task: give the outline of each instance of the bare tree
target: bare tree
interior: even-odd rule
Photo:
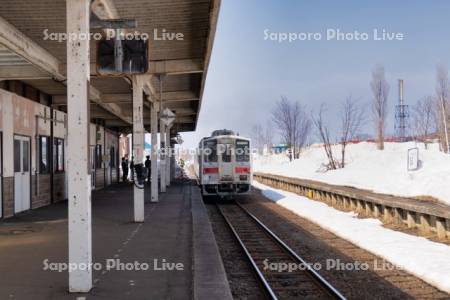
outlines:
[[[428,147],[428,137],[430,133],[434,131],[436,123],[435,104],[432,96],[428,96],[419,100],[413,108],[412,114],[413,118],[413,126],[417,139],[423,141],[426,150]]]
[[[277,127],[285,143],[291,148],[290,158],[291,162],[294,158],[298,158],[301,148],[305,145],[309,135],[311,126],[311,121],[305,112],[305,108],[301,106],[299,102],[290,102],[286,97],[282,97],[280,101],[277,102],[272,112],[272,120]]]
[[[449,98],[449,86],[448,73],[446,67],[443,65],[437,65],[436,76],[437,81],[436,90],[437,97],[436,102],[437,113],[438,119],[437,118],[440,140],[441,147],[445,152],[449,152],[449,144],[447,124],[448,120],[448,113],[447,109]]]
[[[291,106],[289,102],[286,97],[282,97],[281,100],[276,103],[275,107],[272,111],[272,121],[277,127],[280,133],[282,140],[286,143],[288,147],[291,147],[293,139],[292,132],[293,124],[292,126]],[[290,160],[292,161],[293,157],[290,153]]]
[[[349,141],[353,140],[359,130],[364,119],[365,110],[363,106],[358,104],[358,103],[350,94],[342,105],[341,112],[341,141],[340,139],[341,147],[341,160],[340,167],[343,168],[345,167],[345,161],[346,147]]]
[[[252,138],[252,143],[254,147],[259,151],[257,152],[261,152],[264,143],[263,130],[262,126],[259,124],[254,124],[252,128],[252,134],[251,132]]]
[[[261,153],[267,147],[269,151],[271,146],[272,146],[273,140],[273,135],[272,126],[269,124],[266,125],[265,128],[260,124],[256,124],[254,125],[253,125],[251,134],[252,138],[252,143],[257,150]]]
[[[314,125],[317,130],[318,135],[322,143],[328,159],[328,163],[326,166],[327,170],[333,170],[338,168],[338,164],[335,159],[333,155],[329,129],[325,123],[323,117],[325,110],[325,104],[322,103],[318,112],[317,116],[313,117],[312,121]]]
[[[305,109],[302,109],[298,116],[300,116],[296,123],[297,123],[295,135],[295,140],[296,152],[294,152],[295,157],[298,158],[302,149],[307,145],[308,140],[311,130],[312,124],[311,120],[307,115],[305,111]]]
[[[264,142],[264,147],[267,147],[267,150],[270,150],[273,144],[273,133],[272,126],[269,125],[271,124],[267,124],[266,128],[265,128],[263,140]]]
[[[372,79],[370,84],[373,95],[373,105],[372,105],[374,121],[375,122],[377,141],[379,150],[384,150],[384,138],[385,122],[387,114],[387,104],[390,87],[388,83],[385,78],[385,74],[384,67],[378,64],[372,72]]]

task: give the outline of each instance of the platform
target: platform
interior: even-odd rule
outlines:
[[[190,182],[172,184],[166,193],[161,194],[159,203],[150,203],[149,191],[146,192],[145,223],[133,223],[132,186],[123,184],[115,185],[103,190],[93,192],[92,202],[93,238],[93,262],[102,268],[93,272],[94,287],[89,294],[68,294],[68,272],[45,270],[47,259],[48,267],[57,267],[56,263],[66,263],[68,258],[67,215],[67,203],[63,202],[32,211],[26,214],[0,222],[0,299],[78,299],[141,299],[205,299],[209,296],[212,298],[231,299],[231,295],[222,263],[198,188]],[[148,270],[118,270],[135,266],[135,262],[142,268],[150,267]],[[116,259],[131,264],[115,266],[111,263]],[[166,270],[176,265],[179,270]]]

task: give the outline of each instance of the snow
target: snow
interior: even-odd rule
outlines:
[[[425,150],[422,143],[416,145],[414,142],[402,143],[385,143],[385,150],[381,151],[376,149],[376,144],[364,142],[357,144],[349,144],[347,148],[346,168],[324,172],[319,172],[322,163],[326,163],[326,157],[323,148],[318,145],[314,145],[302,152],[300,158],[291,163],[284,154],[261,156],[254,156],[254,170],[262,172],[292,177],[315,180],[337,185],[342,185],[371,190],[376,192],[408,197],[423,196],[431,196],[446,204],[450,204],[450,156],[440,151],[437,143],[429,145],[429,149]],[[418,147],[421,166],[417,171],[407,171],[407,150],[414,147]],[[332,147],[336,158],[340,158],[340,146],[336,145]]]
[[[332,232],[338,236],[382,258],[444,291],[450,293],[450,246],[440,243],[430,241],[424,238],[410,235],[382,227],[382,223],[376,219],[360,219],[353,213],[339,211],[322,203],[288,192],[271,188],[260,183],[254,182],[254,186],[262,190],[264,195],[278,204]]]

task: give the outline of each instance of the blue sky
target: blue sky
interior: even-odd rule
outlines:
[[[394,121],[394,107],[398,99],[397,79],[404,79],[406,104],[412,104],[422,97],[435,94],[435,71],[438,63],[449,67],[450,49],[450,1],[439,0],[419,1],[316,1],[223,0],[216,35],[197,131],[183,134],[186,147],[195,147],[201,137],[208,135],[213,129],[224,128],[232,129],[244,135],[249,135],[254,123],[268,124],[272,107],[283,96],[306,105],[309,111],[316,111],[323,101],[328,106],[327,117],[331,128],[338,128],[338,109],[341,102],[350,94],[369,106],[371,95],[369,84],[372,71],[376,64],[381,64],[385,67],[387,79],[391,87],[389,98],[389,109],[387,131],[393,133]],[[349,32],[357,31],[370,33],[368,41],[344,41],[326,40],[325,36],[319,41],[278,42],[264,39],[264,30],[271,32],[318,32],[324,35],[328,28]],[[371,36],[374,29],[404,33],[404,41],[374,41]],[[365,132],[373,134],[369,110]]]

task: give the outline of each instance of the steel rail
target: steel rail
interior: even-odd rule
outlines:
[[[216,203],[216,206],[221,215],[224,219],[228,226],[231,230],[235,238],[238,242],[246,255],[246,256],[252,267],[259,279],[265,291],[269,297],[273,300],[277,300],[278,298],[272,289],[264,276],[258,267],[256,263],[247,248],[232,224],[220,207],[220,205]]]
[[[240,204],[241,203],[236,202],[236,205],[239,207],[250,217],[284,250],[295,260],[306,267],[306,270],[316,282],[330,294],[333,298],[338,299],[345,300],[346,298],[335,288],[324,278],[316,271],[302,258],[285,243],[274,233],[261,221]]]

